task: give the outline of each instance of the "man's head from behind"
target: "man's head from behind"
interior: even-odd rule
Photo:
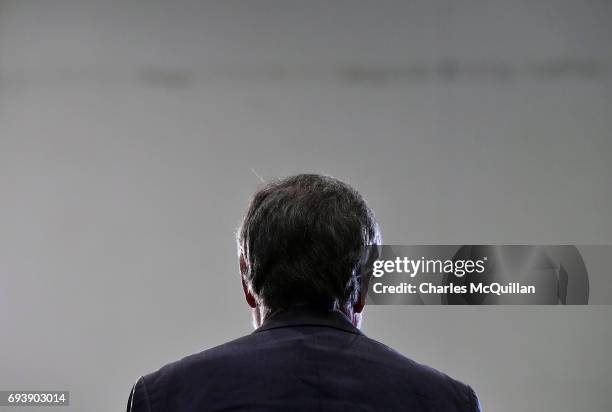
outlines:
[[[372,211],[358,192],[347,184],[332,177],[313,174],[301,174],[266,184],[255,193],[237,235],[242,281],[247,301],[254,310],[254,325],[258,327],[268,314],[297,305],[305,305],[323,310],[342,310],[358,326],[365,299],[366,269],[371,259],[370,246],[380,244],[381,238],[377,222]]]

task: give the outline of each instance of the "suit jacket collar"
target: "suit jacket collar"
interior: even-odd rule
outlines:
[[[272,329],[296,326],[321,326],[335,328],[347,332],[359,335],[364,335],[361,331],[353,325],[345,314],[337,310],[329,311],[323,311],[303,306],[295,306],[269,315],[264,321],[262,325],[252,333],[256,333]]]

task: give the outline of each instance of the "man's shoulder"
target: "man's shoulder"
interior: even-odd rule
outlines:
[[[136,381],[128,400],[128,411],[144,411],[183,410],[181,404],[195,397],[196,393],[205,393],[207,389],[207,383],[219,376],[227,375],[228,362],[235,358],[235,356],[229,356],[237,345],[245,344],[250,340],[248,335],[223,344],[182,358],[166,364],[155,371],[142,376]]]
[[[382,359],[386,369],[390,374],[389,378],[397,380],[412,387],[417,386],[424,396],[429,397],[436,397],[441,396],[446,398],[450,397],[470,402],[474,402],[477,400],[468,398],[476,396],[470,386],[434,368],[416,361],[406,356],[385,344],[365,336],[364,335],[362,341],[367,348],[369,353],[376,353],[378,357]]]
[[[170,382],[185,383],[185,379],[198,370],[205,370],[208,376],[213,376],[215,372],[228,367],[228,362],[232,362],[241,351],[237,349],[240,347],[246,348],[253,339],[253,335],[247,335],[184,357],[166,364],[157,370],[143,376],[143,378],[147,385],[152,386],[165,383],[166,381]]]
[[[350,353],[352,374],[356,371],[366,379],[373,379],[372,384],[386,391],[398,393],[410,391],[437,404],[442,399],[458,405],[477,405],[476,396],[469,386],[433,368],[414,361],[388,346],[364,335],[352,335]],[[227,379],[228,374],[238,373],[242,375],[248,372],[252,364],[259,373],[265,374],[267,370],[261,370],[262,359],[266,359],[266,364],[271,364],[270,357],[275,357],[275,347],[271,344],[278,341],[278,333],[274,331],[266,331],[259,333],[254,333],[202,351],[168,364],[156,371],[144,376],[143,380],[152,392],[160,390],[185,391],[196,381],[200,391],[205,390],[207,382],[212,383]],[[346,348],[338,351],[340,357],[348,353]],[[302,350],[296,346],[295,351]],[[468,410],[478,410],[474,407]]]

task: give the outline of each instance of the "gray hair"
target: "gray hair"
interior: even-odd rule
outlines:
[[[265,307],[272,311],[286,308],[295,304],[305,304],[327,309],[346,307],[355,303],[359,294],[365,268],[370,258],[371,245],[380,245],[381,234],[374,214],[360,194],[349,185],[333,177],[314,174],[301,174],[267,183],[254,194],[237,234],[238,249],[246,264],[243,277],[250,290]]]

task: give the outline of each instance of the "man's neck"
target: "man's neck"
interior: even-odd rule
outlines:
[[[255,306],[252,311],[252,322],[254,329],[260,328],[265,321],[277,313],[292,310],[303,310],[317,312],[339,312],[346,316],[351,323],[360,330],[362,319],[361,313],[357,313],[349,308],[334,308],[328,309],[322,308],[308,304],[303,304],[299,303],[283,309],[272,310],[262,305]]]

